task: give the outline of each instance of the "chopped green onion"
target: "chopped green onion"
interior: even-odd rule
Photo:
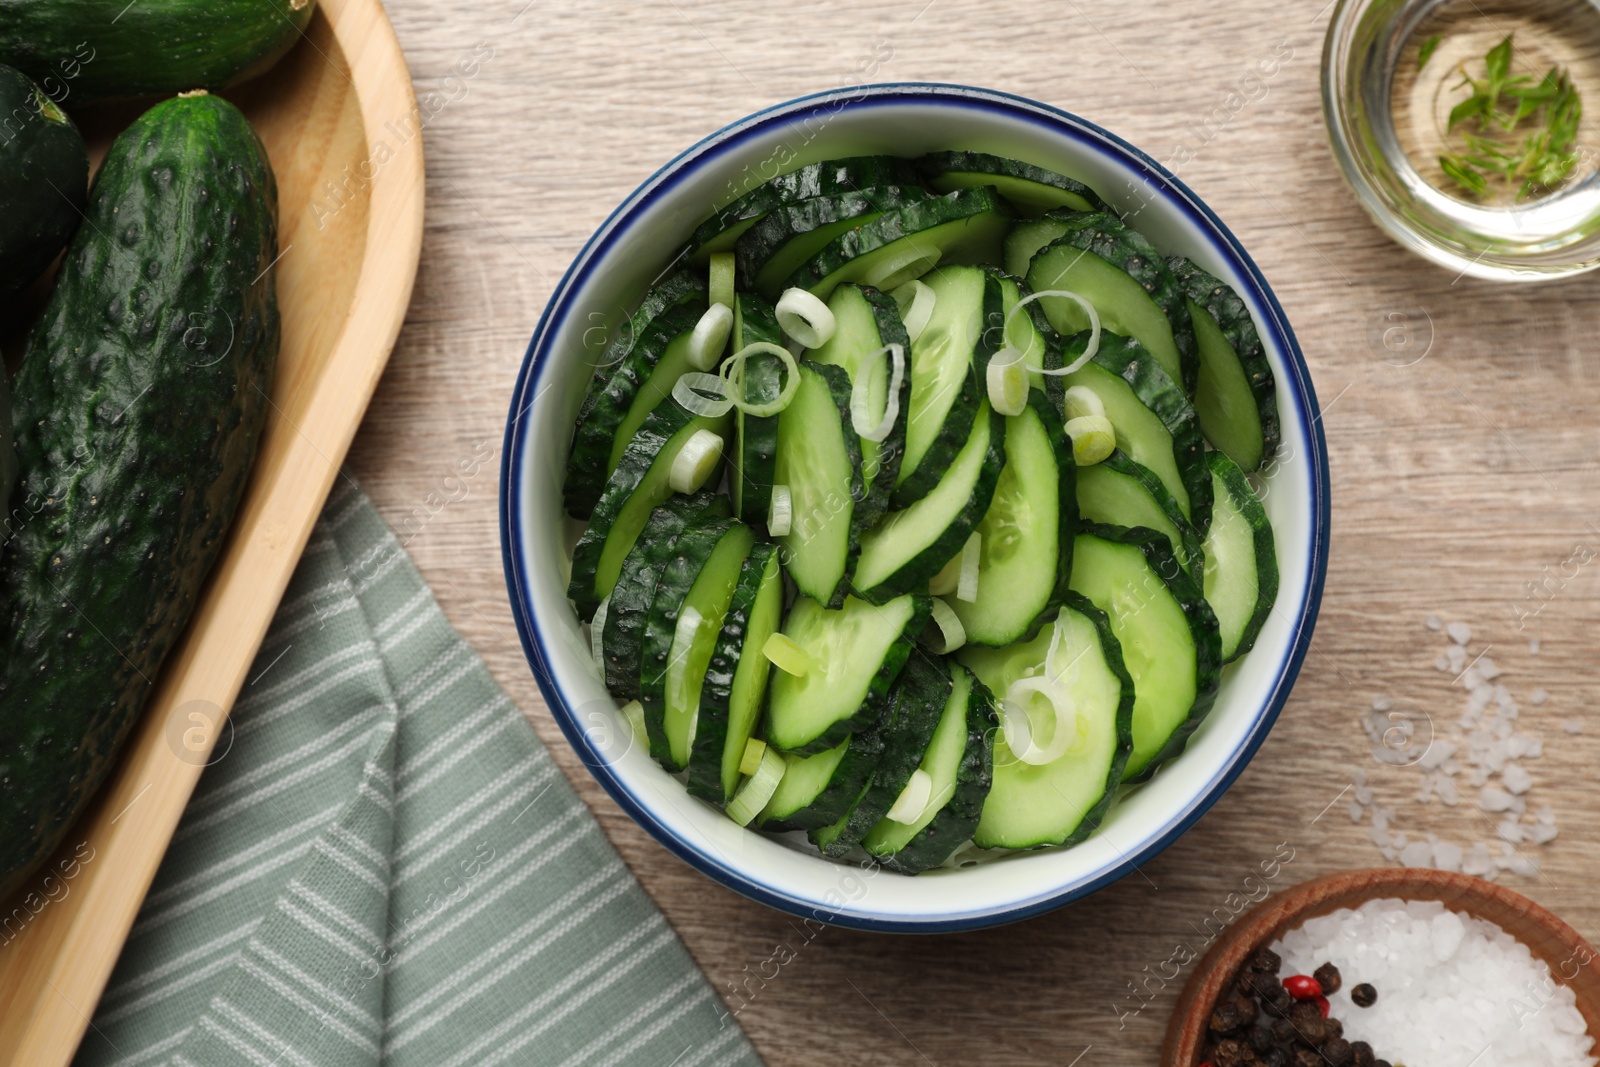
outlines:
[[[648,746],[648,735],[643,713],[643,707],[641,702],[636,699],[628,702],[619,709],[621,714],[629,727],[635,742],[642,746]]]
[[[1067,724],[1076,719],[1076,709],[1070,693],[1055,679],[1042,675],[1019,678],[1009,686],[1001,702],[1001,727],[1008,747],[1021,762],[1034,766],[1051,763],[1066,753],[1077,732]],[[1050,709],[1052,721],[1049,745],[1040,748],[1036,743],[1028,708],[1034,696],[1043,697]]]
[[[957,615],[944,599],[936,597],[932,601],[931,619],[940,632],[940,644],[937,650],[940,654],[948,654],[957,650],[966,643],[967,637],[964,626]]]
[[[958,585],[964,553],[956,553],[930,581],[929,586],[929,594],[935,596],[945,596],[956,592]]]
[[[916,247],[912,242],[905,249],[883,259],[873,267],[863,279],[862,283],[888,292],[910,281],[918,279],[938,265],[942,256],[942,250],[936,247],[925,249]]]
[[[781,633],[772,633],[763,644],[762,653],[772,664],[793,677],[804,677],[809,673],[812,663],[811,655],[790,637]]]
[[[712,305],[723,304],[731,309],[735,300],[736,257],[733,252],[712,253],[709,262],[708,302]]]
[[[698,491],[706,482],[720,461],[723,447],[723,439],[714,432],[703,428],[696,431],[684,444],[674,458],[669,473],[669,485],[676,493],[689,494]]]
[[[799,368],[793,354],[781,346],[768,342],[757,341],[747,345],[736,352],[723,364],[719,372],[727,384],[726,395],[730,396],[734,405],[747,415],[764,417],[778,414],[788,407],[799,387]],[[769,403],[753,404],[743,400],[743,364],[751,355],[763,353],[775,356],[785,365],[786,373],[784,385],[777,398]]]
[[[1085,416],[1105,417],[1105,409],[1101,399],[1090,387],[1079,385],[1068,387],[1063,393],[1062,402],[1064,418],[1068,421]]]
[[[590,622],[590,638],[592,659],[603,681],[605,677],[605,673],[603,641],[603,632],[609,607],[609,594],[600,602]]]
[[[987,392],[990,405],[997,413],[1009,417],[1020,415],[1026,409],[1030,386],[1027,370],[1023,362],[1024,353],[1017,349],[1005,348],[990,359],[986,370]]]
[[[828,305],[807,290],[793,287],[784,292],[775,306],[775,316],[783,332],[808,349],[819,348],[832,338],[837,328],[836,318]]]
[[[978,596],[979,572],[981,557],[981,533],[974,531],[964,545],[960,558],[960,569],[956,593],[957,599],[968,602],[975,602]]]
[[[699,371],[708,371],[719,362],[726,348],[733,324],[733,315],[729,306],[722,303],[713,303],[704,312],[693,329],[688,345],[687,361]]]
[[[776,751],[768,748],[763,754],[756,770],[739,788],[726,808],[727,815],[741,826],[747,826],[771,799],[786,770],[786,763]]]
[[[1103,416],[1086,415],[1066,421],[1065,430],[1073,443],[1074,458],[1078,466],[1091,466],[1105,460],[1116,447],[1116,435],[1112,423]]]
[[[739,774],[747,776],[755,774],[768,747],[764,741],[752,738],[747,740],[739,768]]]
[[[906,370],[906,361],[903,347],[897,343],[890,343],[863,357],[858,367],[851,391],[850,409],[853,428],[862,439],[880,443],[887,438],[899,415],[899,394]],[[886,354],[890,361],[886,400],[883,415],[876,424],[871,423],[871,415],[867,409],[870,401],[868,369],[880,354]]]
[[[1008,333],[1011,317],[1027,304],[1045,297],[1068,299],[1076,303],[1083,309],[1090,325],[1090,337],[1083,352],[1070,364],[1063,367],[1047,369],[1036,369],[1037,373],[1050,376],[1061,376],[1074,373],[1091,360],[1098,351],[1101,333],[1101,322],[1097,311],[1092,303],[1077,293],[1067,290],[1042,290],[1030,294],[1017,302],[1007,314],[1005,329]]]
[[[911,825],[918,821],[925,812],[932,795],[932,778],[925,769],[918,768],[912,774],[894,803],[887,812],[885,817],[892,821],[905,825]]]
[[[936,292],[921,280],[913,280],[894,289],[891,295],[895,300],[909,341],[916,342],[931,319],[937,300]]]
[[[787,484],[777,484],[772,487],[767,524],[769,535],[775,538],[787,536],[791,532],[793,511],[792,500],[792,492]]]
[[[733,408],[734,403],[726,394],[727,383],[719,376],[707,373],[690,371],[682,374],[672,387],[672,396],[684,409],[695,415],[716,418],[721,417]]]

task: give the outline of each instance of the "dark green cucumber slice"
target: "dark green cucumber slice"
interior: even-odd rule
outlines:
[[[676,402],[659,405],[646,419],[613,471],[574,550],[569,595],[581,620],[587,621],[617,581],[623,559],[632,548],[652,511],[673,494],[668,480],[672,462],[687,440],[700,429],[708,429],[726,440],[731,420],[726,416],[715,418],[693,416]]]
[[[775,298],[787,277],[835,238],[909,202],[929,199],[929,194],[919,187],[887,186],[816,197],[776,207],[741,236],[735,246],[739,284]]]
[[[756,416],[737,409],[734,413],[736,443],[732,454],[729,484],[734,510],[743,521],[763,528],[767,522],[776,470],[778,415]],[[736,294],[734,311],[733,348],[736,352],[755,341],[782,345],[782,335],[771,305],[752,294]],[[769,403],[777,399],[784,385],[785,371],[782,361],[769,353],[757,352],[743,362],[743,397],[749,403]]]
[[[787,754],[785,775],[760,817],[762,829],[778,832],[798,830],[814,831],[835,823],[847,813],[869,781],[884,750],[889,720],[887,701],[883,701],[877,720],[833,748],[812,756]]]
[[[1010,158],[968,151],[930,153],[917,161],[930,186],[941,193],[976,186],[994,186],[1022,216],[1035,216],[1060,207],[1080,211],[1107,210],[1105,202],[1086,184],[1065,175]]]
[[[704,677],[695,734],[688,765],[688,787],[691,794],[723,804],[732,798],[740,777],[739,769],[747,743],[755,729],[764,701],[771,663],[761,651],[767,639],[778,630],[782,616],[783,586],[776,545],[757,543],[745,559]]]
[[[921,764],[953,688],[949,671],[942,661],[916,650],[906,665],[892,693],[886,719],[888,724],[883,752],[871,777],[850,809],[841,819],[811,832],[810,839],[824,854],[837,857],[849,851],[886,815]]]
[[[866,600],[881,602],[908,592],[921,591],[954,555],[960,552],[988,510],[1005,463],[1006,420],[992,411],[984,400],[966,444],[935,489],[909,507],[886,515],[877,526],[862,535],[852,586]]]
[[[639,697],[642,644],[646,619],[655,596],[657,582],[682,531],[696,522],[727,517],[726,500],[709,490],[690,495],[674,495],[650,513],[639,538],[625,557],[607,607],[602,637],[605,684],[611,695],[622,702]]]
[[[932,609],[927,596],[904,596],[876,606],[850,596],[839,609],[827,609],[812,598],[801,596],[791,608],[782,632],[808,653],[811,665],[806,675],[797,677],[781,670],[774,673],[769,690],[767,739],[782,752],[809,754],[824,751],[874,723]]]
[[[1045,220],[1061,228],[1061,235],[1032,257],[1025,280],[1034,291],[1061,289],[1073,291],[1093,304],[1105,329],[1137,339],[1152,353],[1173,380],[1181,382],[1188,393],[1194,390],[1198,359],[1192,325],[1181,288],[1154,246],[1136,231],[1107,212],[1081,213],[1057,212]],[[1063,336],[1088,327],[1086,314],[1075,301],[1048,297],[1040,299],[1048,319]]]
[[[1079,594],[1071,593],[1056,620],[1030,641],[1001,649],[963,648],[958,656],[1000,699],[1020,678],[1045,674],[1049,650],[1059,625],[1062,637],[1056,664],[1060,685],[1075,703],[1078,736],[1062,756],[1046,764],[1030,765],[1016,758],[1007,745],[1003,731],[996,732],[993,783],[972,840],[980,847],[1020,849],[1079,843],[1098,827],[1111,806],[1133,746],[1133,714],[1135,687],[1105,613]],[[1052,728],[1030,718],[1042,744],[1050,744]]]
[[[1010,209],[991,188],[972,188],[908,204],[838,236],[785,280],[780,288],[801,287],[826,300],[838,285],[854,282],[868,284],[886,291],[920,276],[936,264],[966,264],[997,261],[1000,244],[1011,217]]]
[[[1254,471],[1277,450],[1279,434],[1274,377],[1250,312],[1233,289],[1181,256],[1170,257],[1168,264],[1187,298],[1198,348],[1199,367],[1194,400],[1202,430],[1210,444],[1227,454],[1243,471]]]
[[[1019,219],[1014,223],[1003,242],[1002,257],[1003,270],[1009,275],[1025,279],[1034,256],[1064,233],[1065,229],[1059,221],[1051,217]]]
[[[1076,541],[1071,585],[1107,614],[1135,688],[1133,719],[1134,750],[1123,773],[1125,782],[1147,778],[1161,762],[1181,753],[1189,736],[1211,709],[1220,681],[1221,658],[1218,622],[1196,583],[1179,566],[1166,536],[1153,530],[1086,524]]]
[[[983,392],[988,360],[1001,345],[1000,333],[992,329],[1003,321],[1002,296],[998,282],[981,268],[959,266],[936,269],[923,279],[936,296],[933,314],[911,349],[910,368],[911,383],[904,455],[898,475],[893,504],[904,508],[927,494],[937,485],[969,438]]]
[[[689,360],[690,342],[694,325],[701,311],[696,306],[676,309],[656,321],[665,328],[686,323],[685,329],[670,340],[646,380],[641,385],[613,437],[611,451],[605,470],[607,476],[614,470],[626,448],[650,412],[672,393],[672,389],[683,374],[695,369]],[[680,317],[678,312],[688,312]],[[676,318],[676,323],[666,322]]]
[[[1001,290],[1005,346],[1022,352],[1026,364],[1030,369],[1030,385],[1036,389],[1045,390],[1050,379],[1040,373],[1042,369],[1059,365],[1059,338],[1044,315],[1040,300],[1027,304],[1020,313],[1013,314],[1013,310],[1021,299],[1031,294],[1025,285],[997,268],[989,267],[988,271],[996,278]]]
[[[933,794],[921,817],[908,825],[884,818],[863,838],[863,847],[887,867],[911,875],[943,863],[977,828],[992,781],[994,737],[999,733],[995,699],[987,687],[960,664],[947,663],[953,677],[953,688],[919,768],[933,779]]]
[[[1117,447],[1158,476],[1196,529],[1204,531],[1208,522],[1212,496],[1210,475],[1204,463],[1204,443],[1196,414],[1186,395],[1136,340],[1103,331],[1098,351],[1089,364],[1060,379],[1066,387],[1085,385],[1099,397],[1116,432]],[[1089,336],[1085,332],[1064,341],[1061,358],[1070,364],[1084,351]]]
[[[1159,477],[1119,449],[1102,462],[1078,470],[1077,497],[1079,513],[1085,521],[1125,527],[1142,526],[1156,530],[1167,537],[1180,564],[1192,577],[1200,574],[1205,558],[1199,535]]]
[[[862,156],[809,164],[787,173],[777,175],[750,189],[719,210],[697,228],[684,251],[691,263],[703,263],[712,253],[733,251],[737,239],[769,211],[782,204],[874,187],[913,184],[918,174],[913,160],[888,156]]]
[[[1279,581],[1273,531],[1263,506],[1238,466],[1222,452],[1212,451],[1207,458],[1214,480],[1216,499],[1211,525],[1205,542],[1204,595],[1218,618],[1223,663],[1230,662],[1251,650],[1275,602]]]
[[[854,510],[863,493],[859,439],[849,418],[850,381],[843,367],[806,362],[800,365],[801,384],[789,404],[780,414],[774,480],[790,489],[792,509],[791,531],[781,538],[784,567],[800,592],[832,607],[842,601],[859,549],[859,521]]]
[[[653,758],[673,772],[686,767],[693,743],[702,687],[727,613],[738,585],[743,563],[754,544],[750,527],[731,519],[689,526],[674,544],[672,555],[662,567],[644,631],[641,654],[640,700]]]
[[[595,357],[595,372],[577,417],[563,490],[565,507],[574,518],[587,518],[592,512],[615,465],[614,451],[619,439],[625,446],[634,431],[623,437],[620,429],[634,412],[635,402],[679,335],[694,326],[705,306],[706,281],[699,272],[684,271],[673,274],[648,292],[621,331]],[[662,395],[669,393],[673,382],[657,382],[654,389]],[[636,428],[655,404],[650,402],[631,424]]]
[[[1072,445],[1063,428],[1061,418],[1042,393],[1033,392],[1024,413],[1007,419],[1004,446],[1006,459],[990,504],[976,531],[980,538],[977,598],[969,602],[953,596],[946,599],[963,626],[969,643],[998,647],[1030,637],[1048,619],[1052,619],[1067,590],[1078,513]]]
[[[808,354],[815,362],[842,366],[852,382],[852,392],[867,357],[880,353],[865,364],[868,418],[874,425],[880,421],[886,408],[891,361],[880,350],[891,343],[900,345],[907,361],[896,401],[900,414],[882,442],[859,438],[864,494],[856,520],[862,528],[873,525],[887,507],[904,456],[911,381],[911,347],[894,300],[875,288],[847,285],[838,287],[828,301],[836,322],[836,332],[828,342]]]

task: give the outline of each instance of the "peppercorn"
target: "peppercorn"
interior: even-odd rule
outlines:
[[[1264,1004],[1275,1013],[1281,1016],[1286,1015],[1291,1006],[1296,1002],[1290,992],[1275,980],[1270,990],[1262,998]]]
[[[1343,1037],[1343,1025],[1341,1021],[1335,1018],[1330,1017],[1324,1020],[1324,1029],[1326,1034],[1325,1041]]]
[[[1374,1067],[1393,1067],[1390,1061],[1379,1059],[1374,1060]]]
[[[1313,1049],[1304,1047],[1299,1047],[1294,1050],[1289,1061],[1294,1067],[1326,1067],[1323,1063],[1319,1052]]]
[[[1258,1002],[1254,999],[1249,997],[1238,997],[1232,1003],[1233,1008],[1238,1014],[1242,1026],[1248,1026],[1254,1024],[1260,1016],[1260,1010]]]
[[[1357,1007],[1365,1008],[1370,1007],[1377,1001],[1377,991],[1371,984],[1361,983],[1352,988],[1350,992],[1350,998]]]
[[[1262,1052],[1260,1061],[1263,1067],[1288,1067],[1288,1054],[1283,1048],[1275,1046]]]
[[[1354,1041],[1352,1045],[1353,1058],[1351,1067],[1374,1067],[1375,1059],[1371,1045],[1364,1041]]]
[[[1281,957],[1270,949],[1264,947],[1257,950],[1251,958],[1251,965],[1257,970],[1267,972],[1275,975],[1280,969],[1282,965]]]
[[[1278,1047],[1269,1026],[1257,1026],[1251,1028],[1248,1034],[1248,1041],[1258,1054],[1265,1054],[1268,1050]]]
[[[1242,1042],[1234,1038],[1226,1038],[1218,1043],[1212,1058],[1217,1067],[1239,1067],[1244,1061],[1247,1046]]]
[[[1296,1040],[1297,1034],[1295,1024],[1286,1018],[1277,1018],[1270,1025],[1270,1030],[1275,1041],[1280,1045],[1285,1046],[1290,1044]]]
[[[1330,1067],[1350,1067],[1353,1057],[1350,1043],[1346,1041],[1341,1037],[1334,1037],[1325,1041],[1322,1047],[1322,1055]]]
[[[1327,997],[1319,994],[1309,1000],[1317,1007],[1320,1014],[1324,1019],[1328,1018],[1331,1008],[1330,1003]]]
[[[1313,972],[1313,976],[1319,983],[1324,994],[1331,996],[1340,990],[1342,983],[1340,971],[1332,962],[1326,962]]]
[[[1232,1034],[1239,1029],[1242,1024],[1242,1020],[1238,1011],[1233,1003],[1221,1004],[1213,1011],[1209,1023],[1209,1029],[1213,1032],[1224,1035]]]

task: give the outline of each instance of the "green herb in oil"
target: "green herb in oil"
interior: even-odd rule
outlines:
[[[1422,70],[1436,50],[1441,41],[1441,35],[1434,34],[1423,41],[1419,47],[1418,56],[1418,72]]]
[[[1510,34],[1486,54],[1482,77],[1473,77],[1462,63],[1460,88],[1470,88],[1470,95],[1451,110],[1447,131],[1460,134],[1462,151],[1440,155],[1439,163],[1445,174],[1468,194],[1481,197],[1490,194],[1492,184],[1514,187],[1517,200],[1557,187],[1571,175],[1578,161],[1577,135],[1582,113],[1580,97],[1565,69],[1555,65],[1540,80],[1528,75],[1512,75],[1513,40]],[[1419,53],[1419,67],[1431,55],[1438,38],[1429,38]]]

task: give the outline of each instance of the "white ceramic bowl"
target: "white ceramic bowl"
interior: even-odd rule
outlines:
[[[892,84],[840,90],[799,99],[752,115],[695,144],[643,183],[594,233],[556,288],[532,339],[513,397],[505,441],[501,495],[502,542],[512,605],[530,664],[555,718],[586,765],[617,802],[665,846],[713,879],[769,905],[826,923],[889,931],[937,931],[979,928],[1038,914],[1094,891],[1148,860],[1190,827],[1234,780],[1257,749],[1286,699],[1309,646],[1325,574],[1329,521],[1327,462],[1310,376],[1280,305],[1238,241],[1196,196],[1148,155],[1088,122],[1046,105],[993,91],[935,84]],[[1253,314],[1276,375],[1283,444],[1264,483],[1264,501],[1275,529],[1281,574],[1278,602],[1253,651],[1226,672],[1216,706],[1182,755],[1114,806],[1102,830],[1078,847],[1018,854],[964,869],[937,869],[913,878],[829,860],[774,837],[741,828],[691,795],[635,745],[595,672],[585,636],[565,596],[564,553],[568,540],[560,492],[573,422],[590,374],[583,334],[632,305],[701,220],[749,181],[813,161],[866,153],[917,154],[956,147],[1006,155],[1081,177],[1124,213],[1164,251],[1183,253],[1236,288]]]

